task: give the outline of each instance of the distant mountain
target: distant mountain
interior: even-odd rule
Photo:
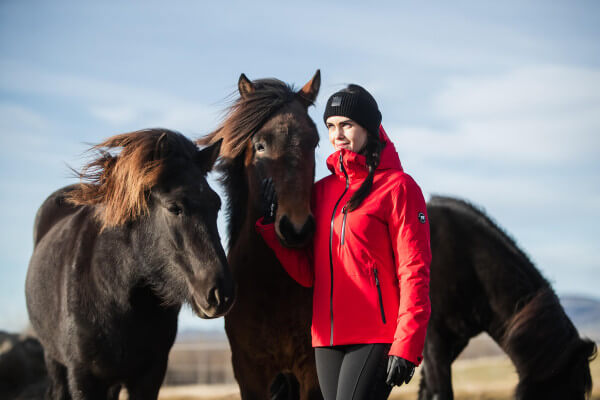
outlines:
[[[600,343],[600,300],[591,297],[576,295],[564,295],[560,297],[559,295],[561,303],[567,314],[578,330],[581,336],[587,337]]]

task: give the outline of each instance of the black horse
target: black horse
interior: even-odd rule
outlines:
[[[126,387],[130,399],[156,399],[163,379],[169,352],[176,335],[178,313],[183,303],[189,304],[195,313],[202,318],[215,318],[223,315],[232,307],[235,288],[217,230],[216,219],[221,200],[206,182],[205,175],[212,167],[219,153],[220,142],[199,151],[195,144],[179,133],[160,129],[150,129],[114,136],[94,147],[100,156],[85,167],[80,176],[87,181],[58,190],[45,201],[37,213],[34,231],[34,249],[26,279],[26,299],[31,322],[44,348],[50,383],[46,397],[56,399],[116,399],[122,386]]]
[[[549,283],[509,236],[505,233],[483,212],[464,201],[447,197],[435,196],[428,202],[427,209],[430,220],[432,255],[430,290],[432,312],[426,336],[423,369],[419,395],[420,400],[447,400],[453,398],[451,379],[451,364],[472,338],[482,332],[486,332],[503,348],[515,365],[519,378],[516,394],[516,399],[557,399],[582,400],[589,395],[592,386],[589,363],[596,353],[595,342],[580,338],[576,329],[565,313]]]

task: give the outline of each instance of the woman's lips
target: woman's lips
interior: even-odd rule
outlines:
[[[336,149],[348,149],[350,148],[350,144],[348,143],[340,143],[335,145]]]

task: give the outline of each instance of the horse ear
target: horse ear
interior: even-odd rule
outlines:
[[[243,72],[238,81],[238,87],[240,94],[242,98],[246,98],[247,96],[255,91],[255,89],[252,83],[246,76]]]
[[[160,136],[156,142],[154,151],[154,155],[155,159],[159,160],[161,159],[168,158],[167,157],[169,153],[169,149],[167,137],[167,133],[163,132]]]
[[[320,70],[318,69],[312,79],[303,86],[301,90],[297,92],[297,95],[303,104],[307,107],[313,104],[318,94],[320,87],[321,80],[320,75]]]
[[[223,139],[219,139],[219,140],[205,148],[201,150],[197,153],[197,161],[200,167],[205,174],[211,171],[220,153],[220,150]]]

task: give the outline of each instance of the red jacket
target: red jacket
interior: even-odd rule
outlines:
[[[429,228],[425,202],[420,188],[408,174],[404,173],[394,145],[380,126],[380,138],[386,142],[375,174],[371,192],[357,209],[345,213],[345,205],[367,176],[365,157],[345,149],[337,151],[327,158],[327,164],[332,174],[315,183],[312,192],[312,210],[317,224],[312,246],[300,250],[284,248],[277,239],[273,224],[263,225],[261,219],[256,223],[257,229],[292,278],[305,287],[314,286],[313,296],[312,343],[313,347],[363,343],[393,343],[388,354],[402,357],[418,365],[422,360],[422,353],[430,311],[429,288],[429,270],[431,259]]]

